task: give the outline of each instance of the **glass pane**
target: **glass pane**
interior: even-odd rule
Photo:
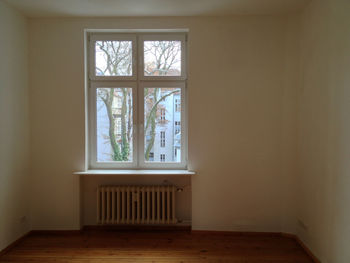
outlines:
[[[144,41],[144,76],[181,76],[181,41]]]
[[[97,139],[97,162],[111,162],[120,161],[118,162],[132,161],[133,128],[132,93],[132,88],[97,88],[96,99],[96,113],[97,119],[96,123]]]
[[[145,145],[144,153],[146,162],[181,162],[181,88],[145,88],[144,93],[144,111],[145,139],[144,137]]]
[[[95,70],[96,76],[132,76],[132,41],[96,41],[95,48],[95,62],[96,60]]]

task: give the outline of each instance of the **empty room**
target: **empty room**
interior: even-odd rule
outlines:
[[[0,0],[0,262],[79,263],[125,262],[170,263],[190,262],[283,263],[350,263],[350,0],[52,0]]]

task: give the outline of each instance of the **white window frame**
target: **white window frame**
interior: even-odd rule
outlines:
[[[187,95],[186,83],[187,77],[187,52],[186,33],[173,33],[169,32],[165,33],[148,33],[144,31],[140,32],[106,33],[95,32],[89,31],[86,38],[88,43],[86,52],[87,56],[86,76],[87,82],[86,102],[87,140],[86,151],[87,169],[187,169],[187,118],[186,113],[187,107],[187,103],[186,99]],[[144,90],[146,87],[153,88],[181,88],[181,162],[146,162],[144,158]],[[97,162],[96,111],[96,88],[109,88],[107,87],[122,88],[132,88],[133,102],[133,158],[131,162]],[[143,42],[149,40],[177,40],[181,41],[181,76],[144,76],[143,49]],[[132,41],[132,56],[133,65],[132,76],[96,76],[95,67],[95,41],[127,40]]]

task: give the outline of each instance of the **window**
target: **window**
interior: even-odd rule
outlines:
[[[133,76],[132,67],[132,41],[128,40],[129,41],[95,41],[95,72],[96,76]],[[113,67],[110,65],[113,64]]]
[[[131,162],[133,157],[132,150],[132,140],[127,140],[124,135],[132,137],[133,133],[132,127],[133,117],[132,103],[126,104],[124,108],[120,109],[118,102],[119,97],[123,97],[123,101],[132,101],[132,88],[124,88],[104,87],[104,88],[95,88],[96,96],[95,106],[96,110],[95,114],[96,120],[96,162],[111,162],[124,161]],[[128,144],[128,152],[124,151],[122,146]]]
[[[176,134],[180,133],[181,129],[181,122],[179,121],[175,121],[175,127],[174,131],[175,129],[175,134]]]
[[[160,147],[165,147],[165,131],[161,131],[160,134]]]
[[[87,151],[90,169],[135,168],[186,168],[187,147],[186,142],[187,131],[182,123],[186,123],[185,103],[186,99],[186,33],[110,33],[88,32],[88,39],[88,97],[87,101],[88,107],[88,140]]]
[[[165,121],[165,108],[161,108],[160,111],[160,119],[163,124]]]
[[[181,76],[181,41],[164,41],[154,40],[150,41],[144,41],[144,76]]]
[[[117,136],[121,136],[122,132],[121,131],[122,126],[121,117],[116,117],[115,120],[116,118],[115,128],[115,132]]]
[[[175,99],[175,110],[176,112],[180,112],[181,110],[181,104],[180,99]]]
[[[154,161],[154,154],[155,153],[151,152],[149,154],[149,159],[152,161]]]

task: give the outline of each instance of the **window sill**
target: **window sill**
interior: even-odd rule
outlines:
[[[75,172],[72,174],[79,175],[89,176],[108,175],[171,175],[186,176],[195,175],[196,173],[197,172],[186,170],[87,170],[85,171],[81,171]]]

